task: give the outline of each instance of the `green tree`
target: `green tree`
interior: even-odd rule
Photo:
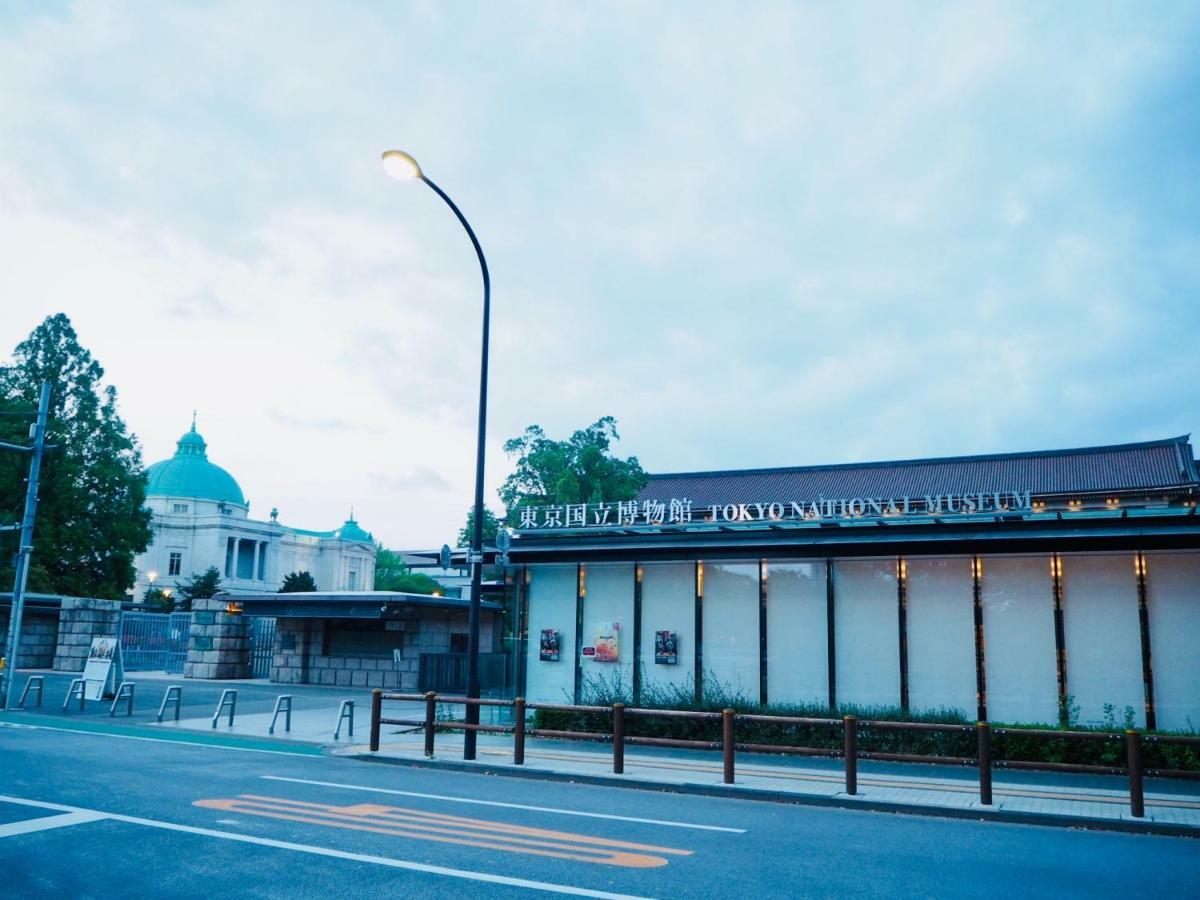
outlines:
[[[403,561],[401,554],[381,546],[377,548],[375,575],[375,591],[393,591],[426,594],[441,594],[443,589],[437,581],[426,575],[412,572]]]
[[[485,505],[484,509],[482,535],[484,543],[494,542],[501,524],[500,519]],[[466,525],[459,531],[456,541],[455,547],[469,547],[471,543],[472,533],[474,525],[474,507],[467,511]]]
[[[135,578],[134,557],[145,549],[151,539],[150,512],[144,508],[146,483],[139,447],[118,414],[116,389],[102,383],[104,369],[82,345],[66,314],[50,316],[14,349],[12,363],[0,368],[0,440],[26,444],[42,380],[52,383],[47,433],[47,443],[57,446],[44,456],[29,578],[29,590],[87,597],[124,599]],[[27,454],[0,453],[0,515],[15,521],[22,507],[28,464]],[[16,532],[0,534],[0,585],[12,586]]]
[[[173,612],[175,608],[175,602],[173,597],[167,591],[151,586],[145,592],[143,598],[143,604],[150,610],[168,613]]]
[[[317,586],[313,577],[309,571],[305,570],[287,574],[279,590],[280,593],[303,592],[313,592],[317,591]]]
[[[539,425],[530,425],[521,436],[508,440],[504,445],[505,452],[516,459],[515,469],[504,482],[499,494],[507,509],[531,505],[618,501],[634,498],[649,480],[636,457],[621,459],[612,454],[612,446],[619,438],[614,417],[604,416],[586,428],[577,431],[566,441],[549,440]]]
[[[216,595],[220,591],[221,581],[218,569],[214,566],[210,566],[203,574],[193,574],[189,580],[178,588],[179,608],[184,611],[190,611],[194,600],[210,598]]]

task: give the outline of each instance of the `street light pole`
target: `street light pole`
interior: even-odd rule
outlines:
[[[479,261],[483,283],[483,312],[475,483],[472,532],[468,560],[471,567],[471,583],[468,628],[468,664],[466,698],[471,699],[480,697],[479,656],[481,590],[483,559],[483,502],[490,312],[490,275],[482,248],[469,222],[451,198],[435,183],[424,175],[414,158],[400,150],[388,150],[382,156],[384,167],[392,176],[402,180],[420,180],[433,190],[451,209],[468,235]],[[464,735],[464,760],[476,759],[477,732],[468,728]],[[468,703],[465,713],[466,725],[479,724],[479,706]]]

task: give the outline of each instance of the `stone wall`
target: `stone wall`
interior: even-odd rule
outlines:
[[[53,667],[58,671],[77,672],[84,669],[93,638],[99,637],[118,638],[121,610],[120,601],[85,598],[63,597],[58,619],[57,632],[57,642],[54,654]]]
[[[249,619],[241,615],[232,615],[225,612],[226,600],[221,597],[206,599],[196,599],[193,603],[192,623],[190,628],[187,658],[184,669],[184,678],[238,679],[252,677],[251,649],[252,645],[252,625]]]
[[[466,612],[456,611],[424,610],[418,616],[404,622],[404,631],[388,631],[384,622],[377,623],[379,632],[392,635],[403,653],[398,663],[391,655],[324,655],[328,620],[316,619],[278,618],[270,681],[291,684],[317,684],[371,688],[375,687],[410,692],[418,690],[418,680],[420,653],[449,653],[451,633],[467,633]],[[480,647],[485,653],[494,646],[493,625],[499,618],[490,611],[482,611],[480,632]]]
[[[20,643],[18,668],[49,669],[54,663],[58,630],[58,616],[53,613],[30,612],[27,608],[23,616]],[[7,657],[8,653],[7,643],[10,620],[10,610],[0,611],[0,657]]]

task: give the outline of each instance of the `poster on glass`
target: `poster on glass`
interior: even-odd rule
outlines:
[[[655,664],[674,665],[678,663],[678,638],[675,632],[667,630],[662,630],[655,633]]]
[[[560,651],[559,632],[554,629],[543,629],[541,632],[540,643],[540,661],[560,661]]]

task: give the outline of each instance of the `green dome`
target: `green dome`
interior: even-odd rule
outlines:
[[[362,529],[351,515],[342,526],[333,532],[333,537],[341,540],[373,543],[373,538],[371,534]]]
[[[206,454],[206,442],[193,428],[177,441],[177,450],[173,457],[150,465],[147,470],[148,479],[147,496],[164,496],[202,499],[245,506],[246,502],[237,481],[225,470],[208,461]]]

